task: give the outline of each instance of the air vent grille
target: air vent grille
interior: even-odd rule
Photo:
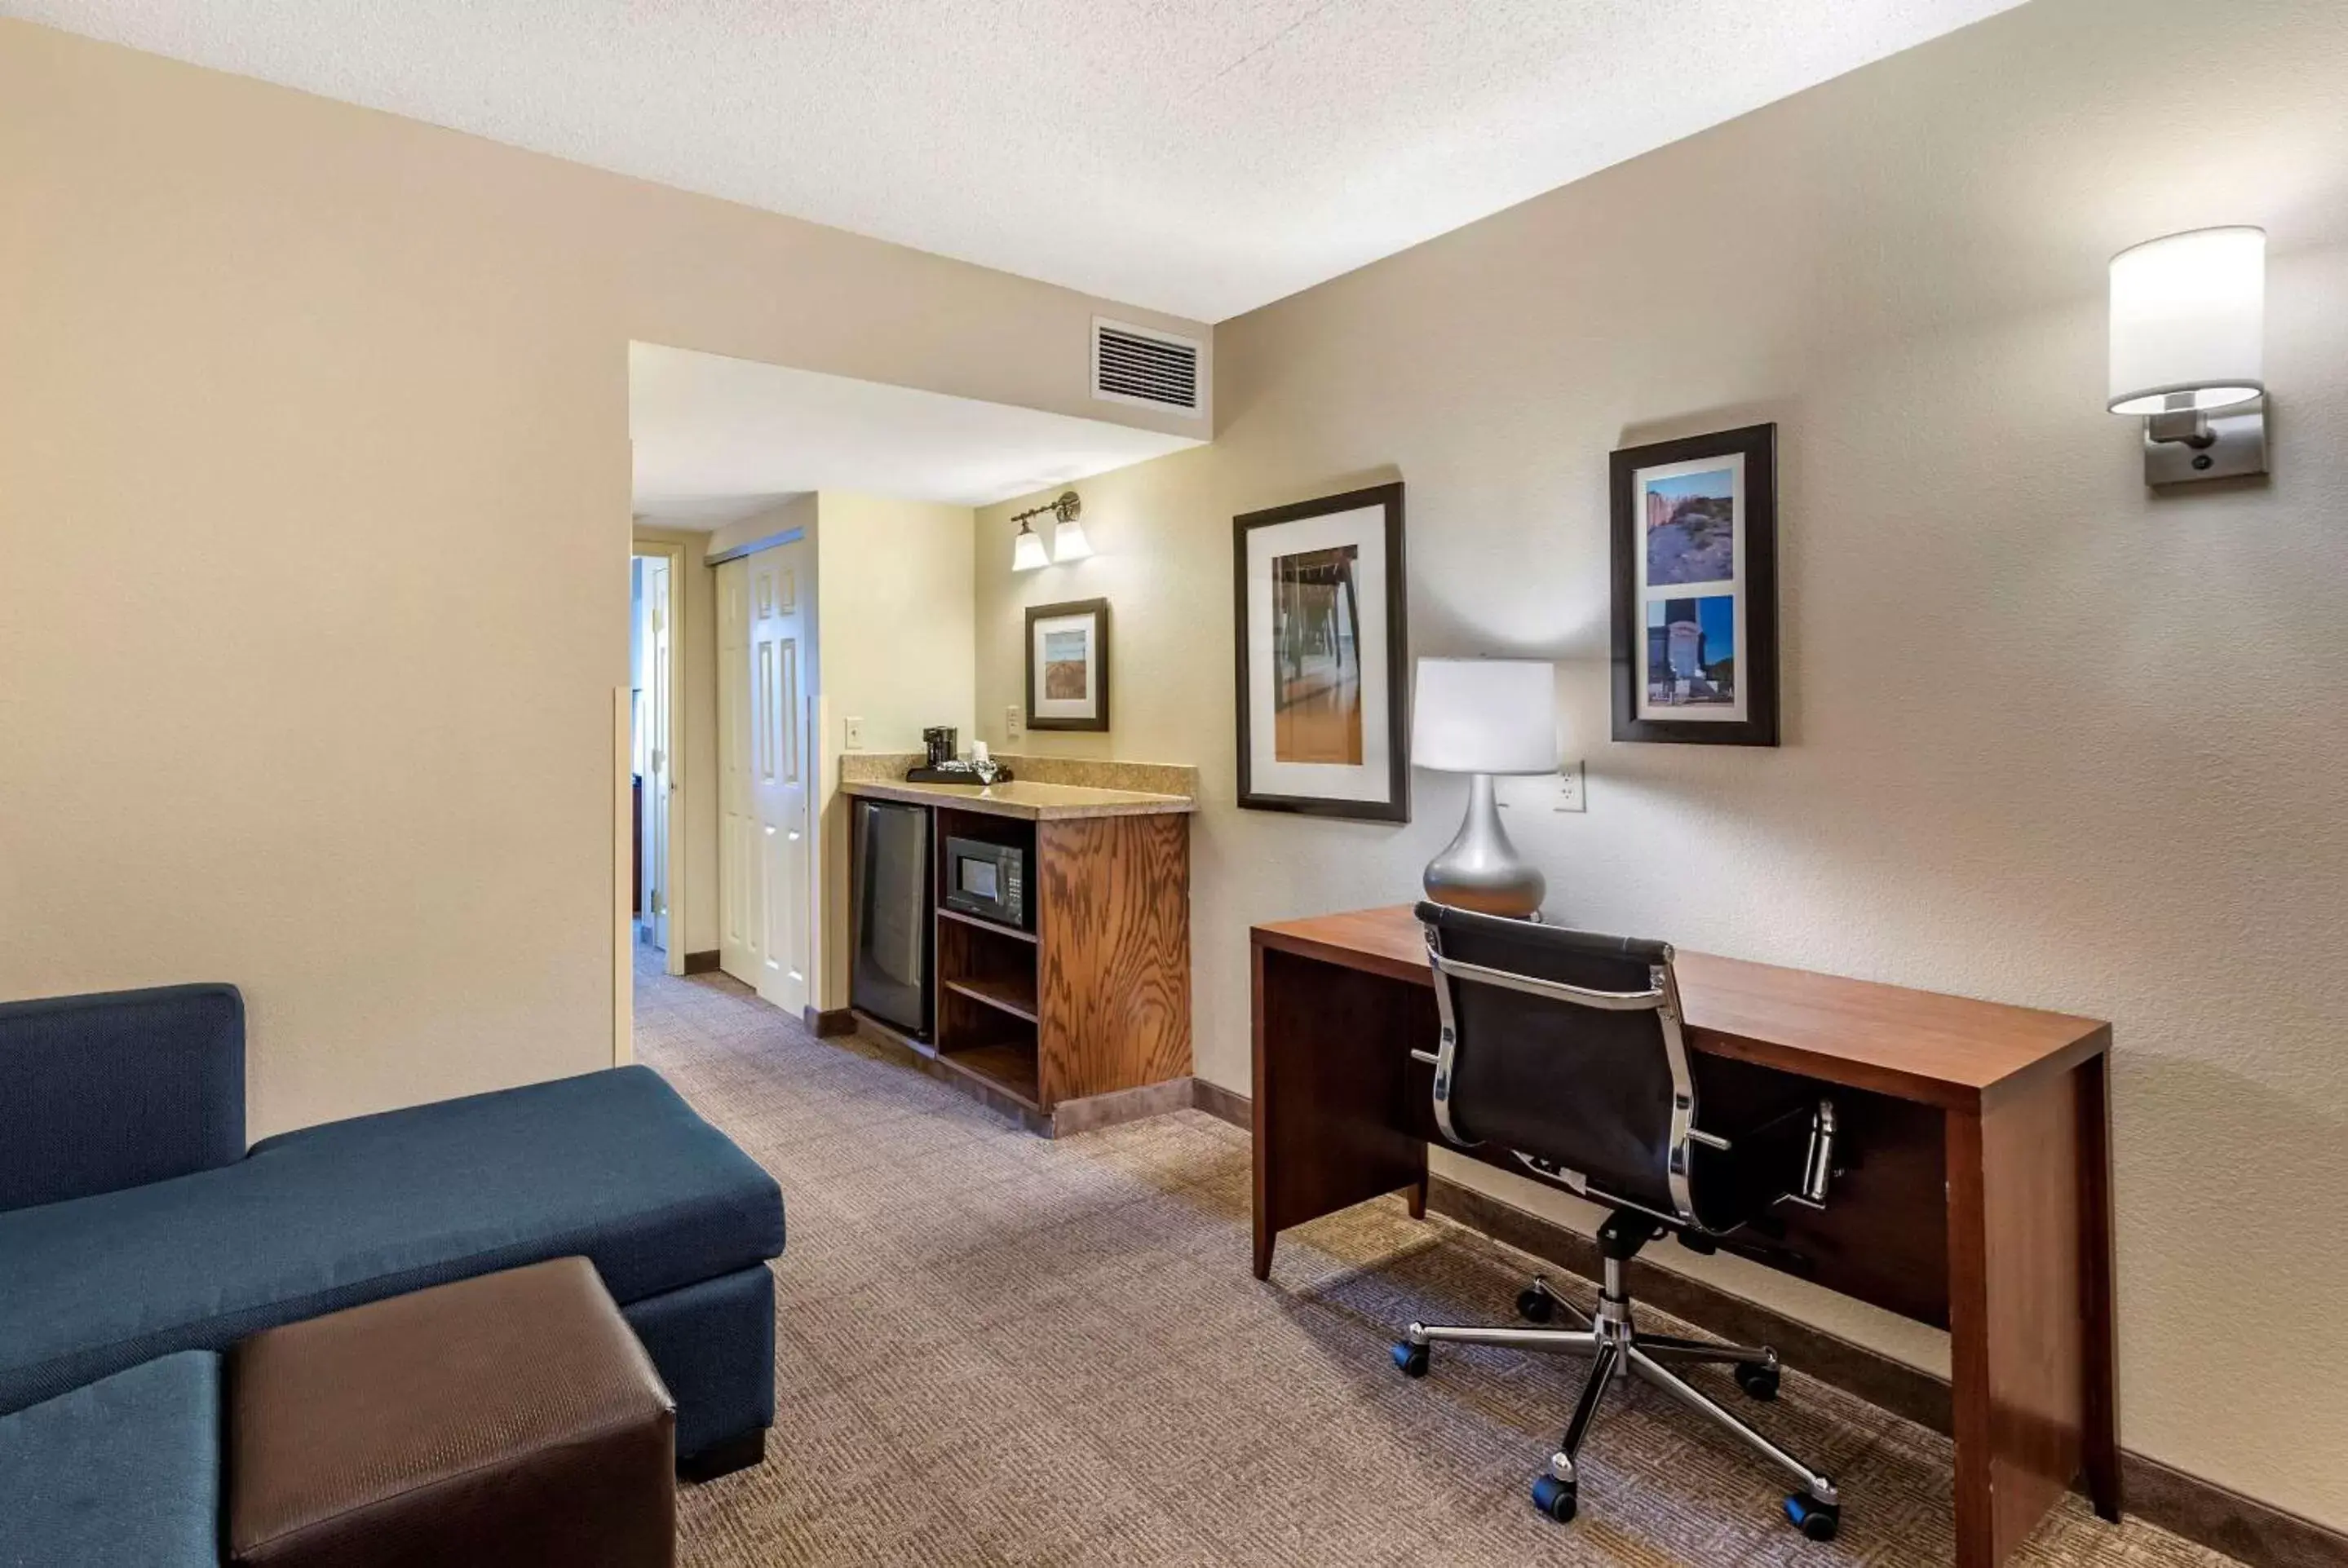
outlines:
[[[1200,364],[1202,346],[1197,342],[1143,328],[1097,319],[1094,323],[1094,396],[1101,399],[1138,404],[1195,415],[1200,413]]]

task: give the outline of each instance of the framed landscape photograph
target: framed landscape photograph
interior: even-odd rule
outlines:
[[[1402,485],[1396,483],[1235,517],[1239,804],[1245,808],[1393,822],[1409,819],[1406,646]]]
[[[1614,451],[1611,461],[1612,603],[1612,737],[1617,740],[1773,746],[1778,743],[1777,641],[1774,424]]]
[[[1105,598],[1028,608],[1025,613],[1027,727],[1034,730],[1106,731],[1109,728],[1109,607]]]

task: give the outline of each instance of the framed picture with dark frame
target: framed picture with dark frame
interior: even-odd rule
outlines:
[[[1110,727],[1109,606],[1106,598],[1029,607],[1025,612],[1026,651],[1025,665],[1026,727],[1031,730],[1105,732]]]
[[[1762,425],[1613,451],[1611,461],[1612,613],[1612,739],[1622,741],[1776,746],[1779,739],[1775,424]]]
[[[1403,486],[1395,483],[1235,517],[1238,803],[1242,808],[1385,822],[1408,822],[1409,726]]]

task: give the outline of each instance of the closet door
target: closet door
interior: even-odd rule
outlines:
[[[761,550],[745,559],[748,579],[748,798],[760,886],[756,904],[758,977],[752,982],[763,998],[798,1016],[809,1003],[811,846],[809,773],[812,765],[808,640],[812,545],[802,540]]]

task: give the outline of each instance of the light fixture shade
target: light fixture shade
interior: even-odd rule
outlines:
[[[1086,558],[1094,553],[1080,522],[1072,519],[1058,523],[1056,528],[1052,550],[1053,560],[1064,563]]]
[[[2265,232],[2256,227],[2222,227],[2174,234],[2123,251],[2109,262],[2109,409],[2117,415],[2151,415],[2217,410],[2249,402],[2262,395]]]
[[[1545,661],[1469,659],[1419,659],[1413,703],[1412,761],[1416,765],[1436,771],[1498,774],[1542,774],[1555,771],[1559,763],[1555,666]]]
[[[1012,570],[1025,571],[1045,567],[1049,561],[1043,540],[1024,523],[1015,538]]]

